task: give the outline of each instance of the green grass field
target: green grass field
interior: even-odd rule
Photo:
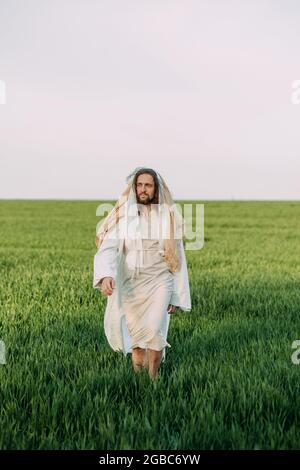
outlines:
[[[92,286],[97,201],[0,201],[0,337],[6,344],[6,365],[0,365],[0,449],[174,449],[300,449],[300,367],[291,362],[292,342],[300,338],[300,202],[205,202],[205,245],[201,251],[187,252],[193,308],[191,312],[180,312],[171,317],[168,339],[170,343],[159,379],[152,383],[145,370],[139,376],[133,373],[130,354],[126,358],[110,349],[103,331],[103,319],[106,300]]]

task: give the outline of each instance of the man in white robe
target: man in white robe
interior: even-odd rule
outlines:
[[[131,180],[131,195],[135,196],[139,209],[135,220],[134,233],[140,235],[132,239],[124,229],[119,230],[126,221],[123,216],[112,229],[107,231],[94,258],[94,274],[93,287],[99,290],[108,298],[104,321],[105,334],[112,349],[121,352],[125,355],[132,352],[132,362],[135,373],[143,367],[148,368],[150,377],[156,379],[161,361],[165,360],[165,349],[170,346],[167,339],[170,316],[179,309],[186,311],[191,310],[191,302],[187,266],[182,239],[175,239],[176,253],[173,258],[166,256],[166,241],[161,239],[157,231],[158,223],[158,214],[157,210],[167,188],[159,174],[150,169],[140,169],[133,173]],[[177,259],[176,268],[172,269],[172,262]]]

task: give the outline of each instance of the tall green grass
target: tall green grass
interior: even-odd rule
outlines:
[[[132,370],[130,354],[126,358],[110,349],[103,332],[103,317],[106,300],[92,286],[95,227],[98,220],[95,213],[98,203],[89,201],[0,201],[0,337],[6,344],[6,365],[0,365],[0,449],[295,449],[300,447],[300,367],[291,362],[292,342],[300,337],[300,202],[205,202],[205,243],[202,251],[187,251],[193,307],[192,312],[181,312],[171,316],[168,340],[171,344],[157,380],[152,382],[145,371],[136,376]]]

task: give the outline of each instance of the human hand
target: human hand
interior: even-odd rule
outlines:
[[[178,307],[176,306],[172,306],[174,305],[169,304],[167,312],[171,314],[174,313],[176,313],[178,309]]]
[[[104,296],[108,296],[112,295],[113,291],[113,290],[115,287],[115,280],[111,277],[104,277],[101,283],[101,291]]]

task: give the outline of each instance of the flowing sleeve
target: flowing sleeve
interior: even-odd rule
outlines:
[[[173,274],[174,278],[174,283],[173,292],[171,298],[170,304],[176,306],[185,311],[191,311],[191,302],[189,282],[187,266],[186,258],[184,250],[183,242],[181,239],[179,243],[180,245],[179,249],[180,261],[180,269]]]
[[[105,277],[111,277],[116,280],[117,270],[118,247],[119,243],[118,240],[113,238],[105,237],[97,252],[94,257],[94,267],[93,288],[100,290],[100,284],[101,280]]]

